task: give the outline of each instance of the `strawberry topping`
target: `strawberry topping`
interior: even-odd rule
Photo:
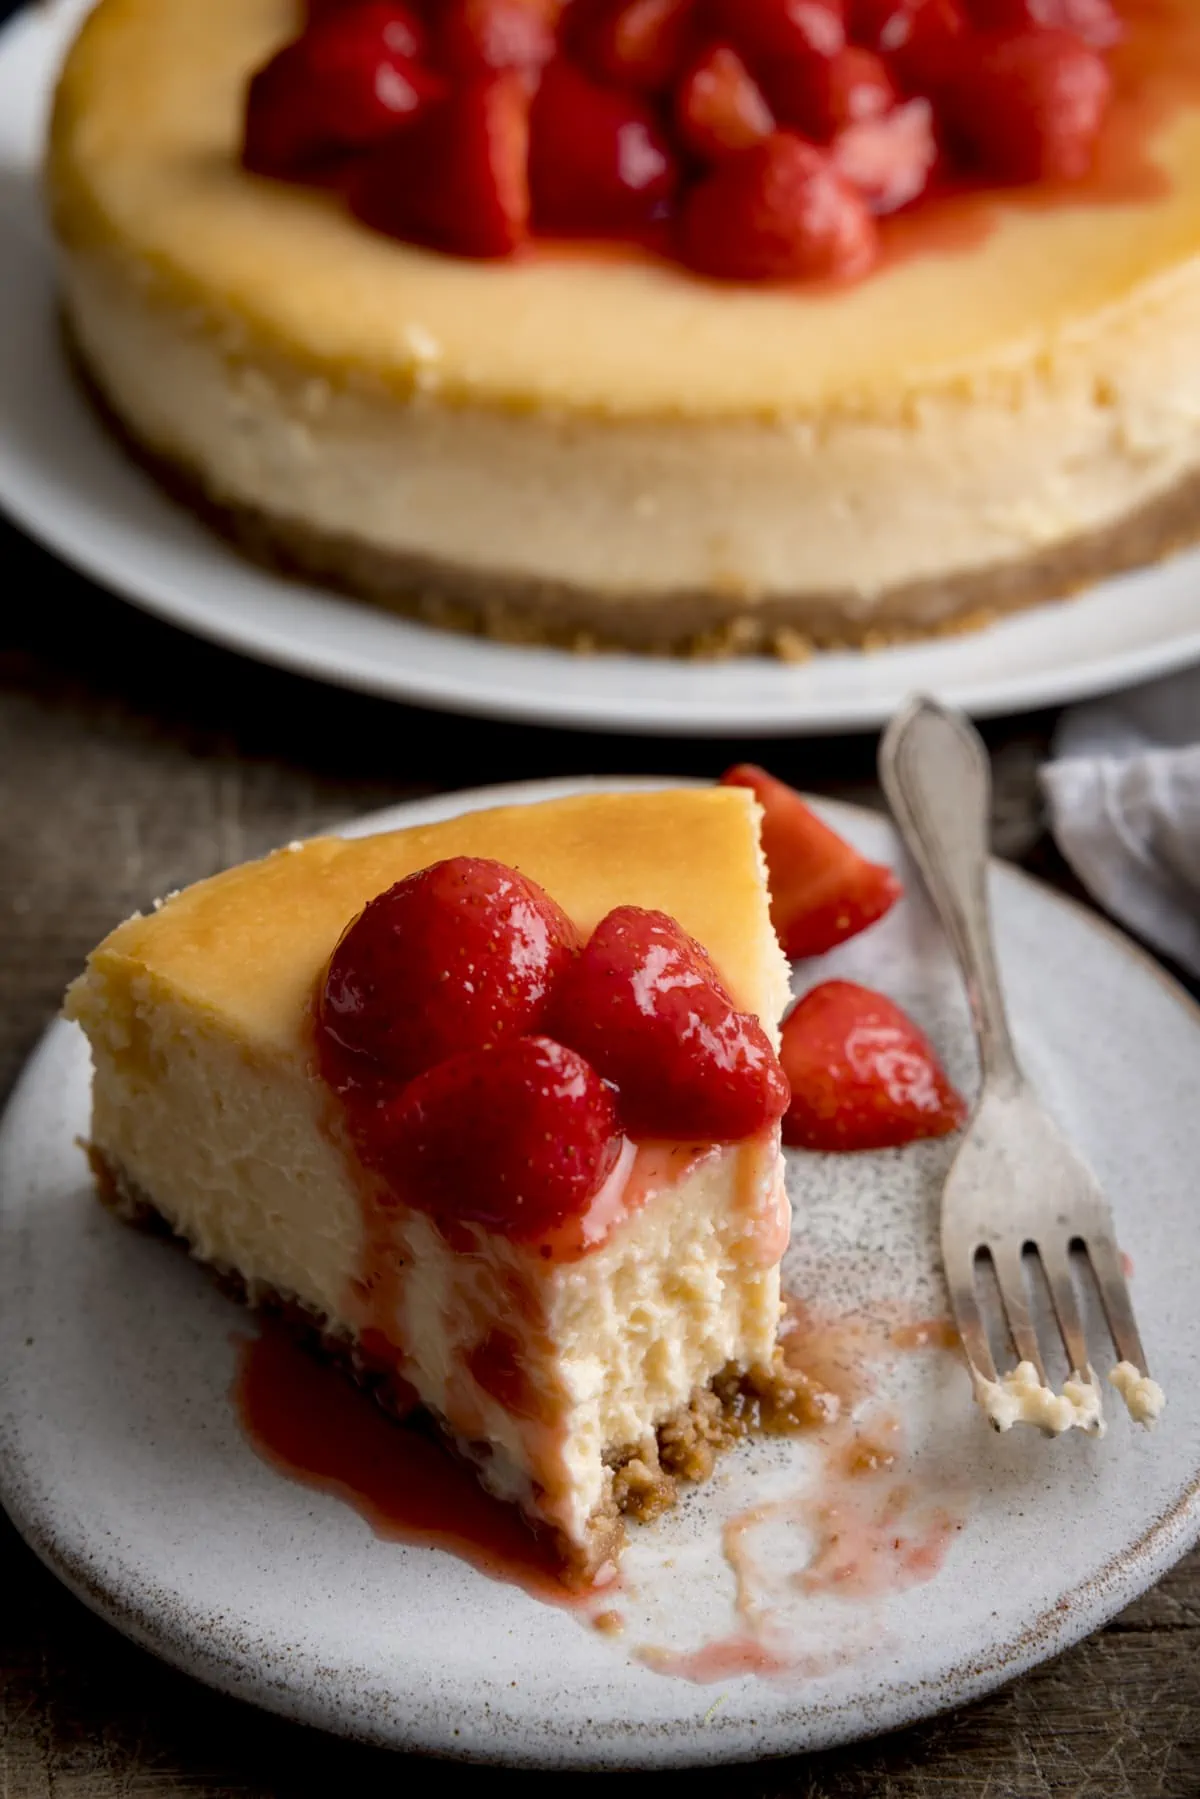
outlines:
[[[1075,180],[1088,173],[1111,90],[1111,76],[1101,55],[1067,32],[1045,30],[1012,36],[999,34],[971,41],[943,95],[945,116],[951,134],[968,159],[1006,181],[1028,182],[1046,179]]]
[[[689,45],[696,0],[574,0],[567,21],[568,48],[588,70],[604,82],[650,92],[668,88],[679,73]]]
[[[895,106],[898,92],[882,60],[867,49],[849,46],[830,57],[808,57],[781,65],[767,81],[768,96],[780,122],[821,143],[828,143],[844,128],[881,118]]]
[[[791,1103],[782,1123],[785,1143],[812,1150],[849,1151],[897,1147],[922,1138],[943,1136],[960,1127],[966,1117],[966,1104],[947,1079],[927,1038],[890,999],[848,981],[829,981],[813,989],[794,1007],[783,1027],[781,1058],[791,1089]]]
[[[845,46],[845,10],[840,0],[710,0],[709,15],[715,29],[737,47],[759,74],[774,65],[809,56],[834,56]]]
[[[534,73],[551,60],[557,48],[552,9],[542,0],[445,0],[433,13],[435,29],[433,50],[440,67],[448,74],[469,80],[509,70]]]
[[[508,256],[527,237],[530,207],[528,176],[529,97],[521,75],[510,72],[460,87],[427,111],[409,131],[393,133],[363,164],[351,189],[351,205],[359,217],[382,232],[445,252],[484,259]]]
[[[319,1026],[324,1036],[348,1055],[367,1058],[394,1081],[406,1081],[448,1057],[502,1042],[539,1028],[553,986],[574,956],[579,937],[564,913],[536,884],[500,863],[461,856],[440,862],[407,877],[370,902],[342,937],[333,954],[319,1000]]]
[[[535,223],[540,229],[558,234],[638,235],[654,221],[675,189],[678,168],[669,143],[653,112],[640,97],[599,85],[563,61],[547,69],[531,114],[530,175]]]
[[[255,173],[287,179],[320,179],[352,153],[365,151],[413,119],[443,90],[439,79],[415,60],[422,46],[421,29],[405,7],[368,1],[329,12],[296,41],[285,46],[253,78],[248,90],[243,161]]]
[[[1095,49],[1107,49],[1119,42],[1123,34],[1121,21],[1111,0],[970,0],[970,10],[974,24],[985,31],[1017,32],[1040,28],[1070,32]]]
[[[679,225],[679,249],[683,260],[702,273],[733,280],[773,280],[860,276],[872,265],[878,253],[876,227],[862,199],[823,152],[793,134],[779,131],[723,165],[691,191]]]
[[[367,1157],[405,1202],[446,1222],[473,1222],[522,1242],[534,1241],[585,1210],[617,1163],[622,1141],[613,1094],[582,1056],[547,1038],[532,1036],[451,1058],[427,1070],[374,1118]]]
[[[878,118],[855,123],[839,132],[831,147],[832,159],[840,174],[857,190],[873,215],[887,215],[911,203],[923,192],[937,163],[938,149],[934,133],[932,110],[928,101],[916,97]]]
[[[796,791],[753,764],[732,766],[722,778],[723,783],[751,788],[763,809],[762,842],[770,883],[772,921],[786,955],[792,960],[824,953],[878,921],[901,895],[902,885],[890,869],[867,860],[817,816]]]
[[[928,95],[936,92],[951,66],[967,23],[959,0],[854,0],[850,27],[855,40],[885,58],[897,80],[907,93]]]
[[[704,161],[717,162],[761,142],[775,129],[775,120],[764,95],[736,51],[727,44],[713,44],[693,62],[679,85],[676,100],[676,128],[685,148]]]
[[[555,993],[546,1028],[579,1051],[617,1088],[622,1124],[633,1140],[665,1139],[725,1142],[748,1138],[777,1119],[787,1103],[787,1085],[771,1045],[757,1019],[736,1009],[705,952],[671,917],[628,905],[614,910],[601,922],[578,959],[563,974]]]
[[[241,158],[254,173],[340,189],[363,222],[388,235],[447,253],[475,257],[512,257],[534,236],[623,239],[719,279],[758,282],[861,278],[881,259],[878,219],[967,185],[1080,181],[1092,168],[1113,82],[1106,57],[1124,34],[1117,0],[408,0],[307,0],[305,29],[250,79]]]

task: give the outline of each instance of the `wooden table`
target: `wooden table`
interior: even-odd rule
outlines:
[[[88,948],[118,919],[160,894],[280,843],[414,794],[504,780],[600,771],[715,775],[732,756],[730,745],[584,735],[465,721],[356,697],[257,666],[192,641],[103,595],[0,524],[0,1095],[5,1094]],[[967,1710],[874,1743],[784,1763],[654,1778],[654,1792],[816,1799],[1196,1799],[1200,1792],[1200,1556],[1193,1556],[1136,1606],[1084,1645]],[[65,1593],[0,1518],[0,1799],[91,1799],[163,1793],[195,1796],[370,1793],[398,1783],[405,1794],[433,1793],[448,1776],[434,1763],[348,1747],[214,1695],[134,1648]],[[1053,721],[1045,715],[988,728],[997,778],[996,847],[1065,887],[1070,881],[1041,832],[1033,775]],[[737,744],[797,784],[878,804],[868,738]],[[475,1794],[530,1777],[464,1771],[459,1789]],[[536,1776],[538,1790],[583,1789],[589,1777]]]

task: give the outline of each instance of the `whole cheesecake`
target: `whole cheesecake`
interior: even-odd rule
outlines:
[[[780,1272],[790,1226],[779,1130],[788,1090],[774,1053],[789,982],[770,916],[756,800],[743,787],[587,796],[493,811],[356,841],[314,840],[204,881],[117,928],[93,954],[65,1004],[88,1035],[95,1067],[90,1152],[103,1195],[124,1215],[158,1214],[200,1259],[235,1279],[250,1300],[303,1317],[394,1411],[423,1405],[498,1497],[515,1502],[557,1543],[565,1574],[584,1582],[612,1577],[626,1513],[650,1517],[756,1419],[785,1425],[821,1416],[821,1394],[779,1363]]]
[[[865,644],[963,626],[1156,557],[1193,534],[1200,511],[1200,24],[1187,0],[1127,0],[1121,41],[1104,49],[1113,91],[1089,168],[1070,179],[940,190],[881,222],[873,268],[819,279],[732,279],[695,245],[690,267],[654,245],[538,238],[490,261],[395,238],[366,221],[329,186],[263,178],[241,161],[248,81],[305,23],[295,0],[100,0],[67,58],[55,105],[47,173],[70,333],[87,378],[128,438],[254,554],[427,619],[510,637],[655,650],[805,653],[812,644]]]

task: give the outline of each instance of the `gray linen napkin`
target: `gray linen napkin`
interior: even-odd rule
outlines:
[[[1074,708],[1061,721],[1053,743],[1053,758],[1041,772],[1052,832],[1063,855],[1085,887],[1106,910],[1193,975],[1200,976],[1200,667],[1152,684]]]

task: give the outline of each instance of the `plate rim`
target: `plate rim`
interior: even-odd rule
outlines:
[[[315,1690],[271,1678],[249,1658],[240,1663],[214,1646],[202,1613],[177,1605],[172,1615],[137,1607],[129,1596],[110,1593],[41,1521],[32,1497],[25,1503],[31,1463],[12,1454],[13,1418],[7,1395],[11,1374],[0,1364],[0,1437],[11,1453],[0,1458],[0,1502],[28,1546],[80,1601],[134,1642],[193,1678],[262,1709],[342,1737],[401,1752],[431,1753],[481,1765],[563,1771],[664,1769],[727,1764],[748,1759],[744,1736],[722,1745],[720,1725],[698,1745],[696,1724],[674,1726],[649,1760],[638,1756],[639,1732],[589,1743],[560,1737],[527,1753],[507,1747],[493,1754],[457,1749],[442,1737],[392,1733],[349,1718]],[[1092,1634],[1154,1583],[1200,1539],[1200,1465],[1191,1478],[1134,1542],[1115,1552],[1100,1570],[1070,1593],[1070,1606],[1052,1605],[1005,1643],[934,1682],[895,1680],[882,1691],[868,1720],[851,1700],[817,1709],[798,1702],[773,1725],[775,1744],[754,1758],[762,1761],[864,1741],[972,1703]],[[592,776],[497,784],[402,801],[345,821],[323,834],[367,834],[498,804],[524,804],[577,792],[708,785],[701,781],[666,777]],[[1148,951],[1084,904],[1012,864],[991,858],[990,877],[1023,885],[1066,911],[1080,929],[1090,929],[1159,985],[1200,1030],[1200,1004]],[[29,1095],[79,1028],[58,1017],[46,1029],[19,1074],[0,1120],[0,1168],[18,1132]],[[850,802],[812,796],[830,823],[865,817],[888,824],[887,816]],[[793,1719],[811,1726],[795,1740],[779,1742],[779,1732]],[[12,1228],[13,1208],[0,1190],[0,1234]]]
[[[819,678],[798,668],[799,699],[785,693],[786,671],[775,695],[696,696],[689,689],[688,671],[737,666],[603,654],[608,664],[651,664],[661,672],[663,694],[621,701],[616,683],[573,692],[553,679],[556,666],[583,666],[573,653],[540,646],[512,646],[463,636],[459,652],[446,631],[396,616],[382,618],[395,634],[396,655],[385,661],[347,632],[338,646],[313,640],[320,630],[295,618],[254,618],[254,598],[280,604],[288,596],[323,609],[355,609],[377,617],[382,610],[252,567],[214,536],[201,550],[188,541],[188,531],[203,527],[138,472],[154,499],[186,529],[169,534],[166,568],[140,554],[136,525],[111,545],[90,541],[78,502],[64,506],[60,489],[41,492],[16,434],[7,445],[0,433],[0,506],[18,526],[74,570],[153,617],[224,649],[311,679],[399,702],[519,723],[619,733],[724,738],[741,734],[795,736],[875,730],[916,686],[925,686],[979,718],[1086,698],[1174,671],[1200,659],[1200,626],[1080,663],[1050,643],[1041,664],[995,679],[986,675],[987,648],[980,648],[972,671],[938,675],[937,659],[970,642],[987,645],[987,633],[935,639],[868,653],[899,658],[889,691],[823,699]],[[60,49],[80,8],[80,0],[59,0],[42,11],[19,11],[0,28],[0,76],[32,44],[51,56]],[[214,615],[205,594],[220,570],[204,566],[203,557],[224,559],[248,587],[243,614]],[[53,261],[45,230],[24,231],[17,208],[0,205],[0,229],[9,230],[20,255]],[[1068,607],[1083,608],[1111,584],[1101,583],[1093,594],[1047,604],[1006,621],[1037,633],[1040,613],[1050,622]],[[422,664],[421,643],[432,633],[446,665]],[[1112,579],[1155,579],[1165,563]],[[1087,624],[1074,629],[1082,651]],[[83,399],[71,394],[68,403],[84,411]],[[805,669],[820,670],[820,654]]]

